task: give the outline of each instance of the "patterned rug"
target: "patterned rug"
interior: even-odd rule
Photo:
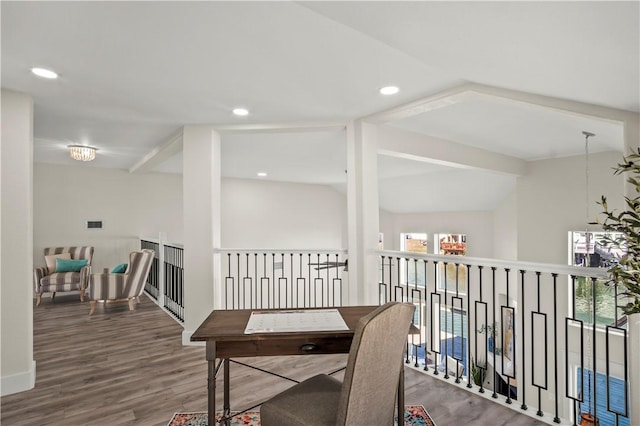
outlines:
[[[404,426],[436,426],[424,407],[420,405],[407,405],[405,408]],[[194,412],[192,413],[176,413],[167,425],[169,426],[207,426],[207,412]],[[259,411],[249,411],[233,417],[231,423],[232,426],[260,426],[260,418]],[[397,417],[394,417],[395,423],[397,426]]]

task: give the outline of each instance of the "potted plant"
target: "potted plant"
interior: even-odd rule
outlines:
[[[472,356],[471,359],[471,371],[470,369],[472,379],[475,384],[481,387],[483,383],[486,376],[486,369],[480,368],[475,362],[474,358]]]
[[[623,254],[618,258],[613,260],[608,270],[609,278],[607,284],[616,284],[623,290],[620,295],[625,298],[626,303],[621,307],[624,313],[629,316],[640,313],[640,147],[637,152],[623,157],[623,162],[618,164],[614,169],[614,174],[628,173],[626,180],[636,191],[635,196],[625,196],[625,209],[620,211],[609,209],[606,197],[602,196],[598,203],[603,209],[604,220],[599,222],[604,230],[616,234],[603,237],[602,241],[605,246],[621,250]]]

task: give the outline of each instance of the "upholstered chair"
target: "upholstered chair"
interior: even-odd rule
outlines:
[[[297,384],[263,403],[260,409],[262,426],[335,426],[358,425],[393,425],[393,418],[405,344],[413,316],[414,305],[391,302],[380,307],[360,320],[356,328],[349,354],[343,382],[324,374],[318,375]]]
[[[42,267],[38,267],[34,269],[34,285],[36,297],[36,306],[40,305],[43,293],[52,292],[52,301],[55,297],[56,292],[80,291],[80,300],[84,301],[84,295],[91,269],[91,264],[94,251],[94,247],[88,246],[76,246],[74,247],[59,247],[45,248],[44,253],[46,266]],[[84,262],[86,265],[82,266]]]
[[[144,249],[141,251],[132,252],[129,257],[129,262],[124,273],[108,273],[92,274],[89,276],[88,291],[88,297],[90,301],[90,316],[94,313],[97,301],[129,301],[129,310],[134,310],[139,297],[143,292],[152,264],[155,254],[153,250]]]

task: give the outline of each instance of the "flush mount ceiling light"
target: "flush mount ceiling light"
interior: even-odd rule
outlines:
[[[236,108],[234,109],[233,110],[233,114],[239,116],[246,116],[250,113],[249,112],[247,109],[243,108]]]
[[[93,147],[81,145],[70,145],[69,148],[70,157],[75,160],[82,161],[91,161],[95,159],[97,149]]]
[[[31,68],[31,72],[37,76],[49,79],[55,79],[59,76],[58,75],[57,73],[51,70],[43,68],[35,67]]]
[[[258,172],[257,175],[259,177],[266,177],[267,175],[267,173],[265,172]]]
[[[384,87],[379,90],[380,94],[385,95],[393,95],[398,93],[399,92],[399,88],[395,86],[388,86]]]

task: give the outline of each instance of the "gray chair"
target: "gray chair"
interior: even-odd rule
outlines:
[[[301,426],[392,425],[398,385],[407,335],[413,318],[414,305],[391,302],[380,307],[359,321],[350,350],[343,382],[327,375],[317,375],[298,384],[279,394],[262,404],[260,411],[262,426]]]
[[[88,295],[90,302],[90,311],[89,315],[93,315],[97,301],[129,301],[129,310],[134,310],[139,297],[144,290],[145,284],[150,271],[155,254],[153,250],[144,249],[141,251],[131,253],[129,263],[124,273],[112,273],[92,274],[89,276]]]
[[[94,247],[90,246],[67,246],[65,247],[55,247],[45,248],[44,251],[46,266],[34,268],[34,286],[36,297],[36,306],[40,305],[43,293],[51,292],[53,301],[57,292],[79,291],[80,301],[84,301],[84,294],[88,281],[88,276],[90,273]],[[71,260],[86,260],[88,264],[77,271],[56,271],[56,263],[55,258]]]

